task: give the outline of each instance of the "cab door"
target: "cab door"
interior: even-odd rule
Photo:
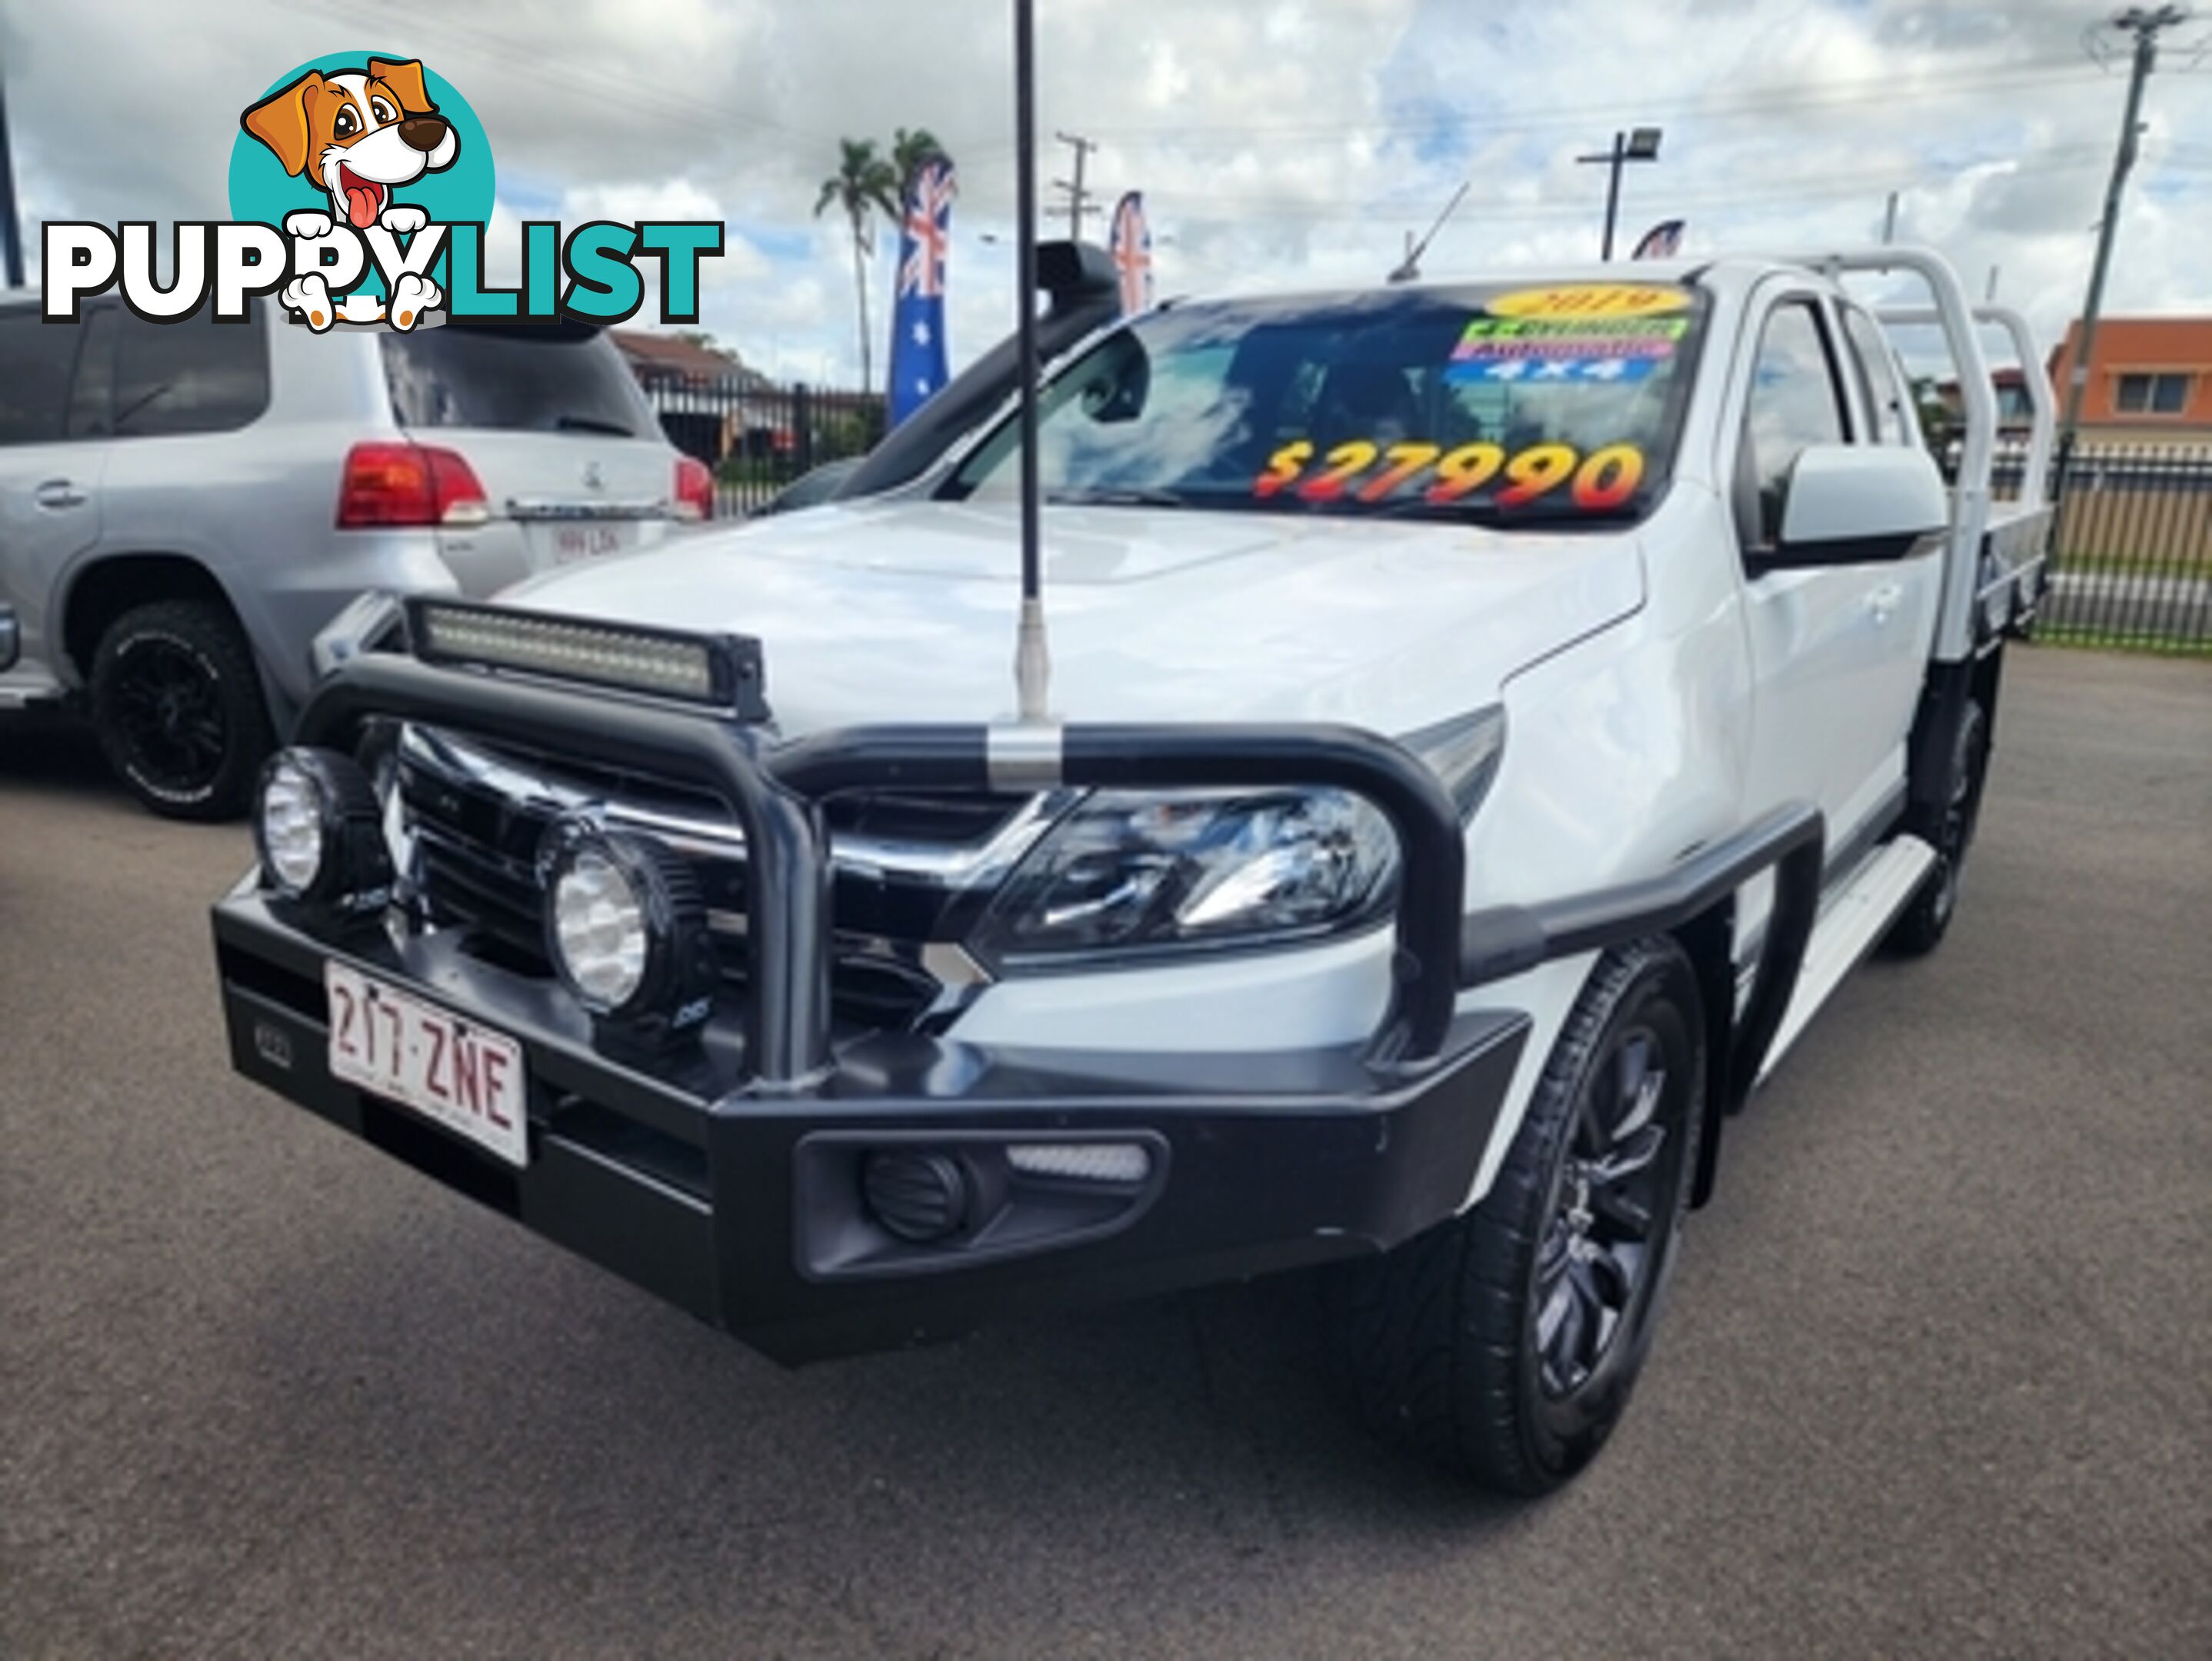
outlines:
[[[1894,561],[1789,569],[1763,569],[1759,555],[1775,546],[1788,480],[1799,452],[1809,445],[1849,443],[1865,423],[1847,388],[1835,316],[1818,292],[1782,285],[1768,290],[1754,310],[1755,345],[1739,367],[1723,476],[1731,480],[1747,642],[1754,678],[1754,704],[1747,808],[1753,813],[1789,800],[1811,800],[1823,812],[1830,848],[1842,845],[1887,803],[1904,775],[1903,732],[1892,719],[1893,658],[1888,649],[1906,599]]]
[[[59,576],[73,557],[97,542],[100,524],[99,490],[106,449],[90,429],[73,431],[72,383],[97,309],[81,324],[46,323],[34,304],[0,308],[0,598],[12,605],[20,633],[18,661],[0,676],[0,709],[48,695],[58,688],[59,670],[58,619],[49,615]]]

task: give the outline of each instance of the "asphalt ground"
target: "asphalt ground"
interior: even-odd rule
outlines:
[[[1879,962],[1853,978],[1729,1137],[1717,1205],[1695,1217],[1658,1349],[1623,1434],[1570,1493],[1519,1509],[1465,1491],[1370,1444],[1336,1410],[1296,1280],[1026,1323],[945,1348],[787,1373],[228,1074],[204,908],[246,863],[244,832],[158,824],[110,787],[75,728],[0,727],[0,1655],[2212,1655],[2212,664],[2016,652],[1982,835],[1952,939],[1924,962]]]

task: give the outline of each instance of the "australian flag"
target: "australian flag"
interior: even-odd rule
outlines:
[[[1129,191],[1120,199],[1112,219],[1110,250],[1117,276],[1121,312],[1131,316],[1150,309],[1154,300],[1152,239],[1140,192]]]
[[[917,169],[908,188],[904,207],[890,361],[889,419],[891,427],[902,422],[944,385],[948,377],[944,332],[945,276],[951,207],[956,191],[952,164],[940,156]]]

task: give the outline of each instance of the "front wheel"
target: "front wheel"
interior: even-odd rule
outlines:
[[[100,640],[90,679],[96,733],[112,768],[146,807],[167,817],[207,821],[234,818],[246,809],[258,767],[273,741],[250,646],[236,623],[222,607],[200,601],[167,601],[140,606],[118,617]]]
[[[1562,1485],[1595,1456],[1621,1417],[1650,1345],[1695,1170],[1705,1097],[1704,1025],[1695,972],[1676,943],[1656,936],[1608,954],[1600,962],[1557,1043],[1492,1188],[1479,1205],[1376,1259],[1346,1267],[1331,1287],[1332,1331],[1362,1415],[1377,1431],[1442,1464],[1504,1492],[1535,1496]]]

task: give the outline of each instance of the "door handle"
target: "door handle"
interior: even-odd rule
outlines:
[[[82,505],[88,500],[85,494],[76,488],[72,481],[66,479],[52,479],[42,482],[36,487],[33,494],[38,506],[50,509],[61,510]]]
[[[1865,603],[1867,609],[1877,624],[1886,622],[1901,603],[1904,591],[1901,585],[1893,582],[1882,584],[1868,595]]]

